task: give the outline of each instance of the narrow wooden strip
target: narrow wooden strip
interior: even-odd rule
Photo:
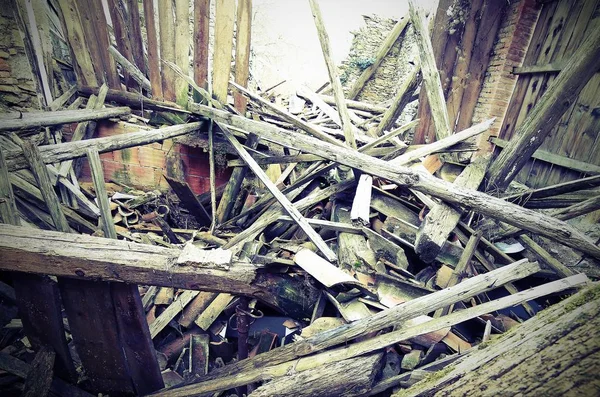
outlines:
[[[156,337],[160,331],[161,331],[167,326],[170,321],[174,319],[176,315],[183,311],[188,304],[190,302],[198,295],[199,291],[184,291],[174,302],[169,305],[166,310],[162,312],[160,316],[155,319],[150,326],[150,334],[152,338]]]
[[[209,26],[210,4],[210,0],[194,0],[194,55],[193,59],[194,79],[197,85],[205,89],[208,89],[208,70],[209,48]]]
[[[163,100],[163,95],[160,65],[158,47],[158,38],[156,28],[154,4],[153,0],[143,0],[144,15],[147,39],[148,68],[152,91],[154,97],[159,100]]]
[[[236,35],[235,72],[235,83],[243,87],[247,87],[249,75],[250,46],[251,42],[252,5],[252,0],[239,0],[237,12]],[[246,110],[246,99],[241,95],[236,93],[234,96],[234,105],[240,114],[244,115]]]
[[[235,0],[216,0],[215,33],[214,51],[212,81],[213,94],[223,105],[227,104],[227,89],[230,78],[235,16],[236,9]]]
[[[112,55],[116,62],[120,64],[123,69],[143,88],[148,91],[151,91],[151,83],[139,69],[124,56],[118,51],[118,49],[111,45],[108,49],[110,54]]]
[[[159,42],[160,40],[160,56],[161,60],[166,61],[175,62],[175,36],[174,5],[173,1],[163,0],[158,2],[159,27],[160,31]],[[162,68],[161,72],[162,82],[162,90],[164,99],[175,102],[177,98],[175,88],[175,83],[176,77],[174,71],[168,68]]]
[[[189,75],[189,69],[190,37],[189,24],[190,26],[189,16],[190,0],[175,0],[175,27],[174,31],[175,51],[175,55],[174,62],[185,75]],[[175,83],[175,87],[176,103],[186,108],[189,98],[189,87],[187,81],[176,76]]]
[[[117,235],[108,200],[104,178],[104,173],[98,151],[94,148],[90,148],[87,152],[88,159],[92,176],[93,183],[101,214],[101,223],[104,236],[108,238],[116,239]]]

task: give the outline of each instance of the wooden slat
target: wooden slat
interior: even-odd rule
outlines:
[[[183,74],[188,75],[189,65],[190,40],[189,21],[189,12],[190,0],[175,0],[175,29],[174,33],[175,45],[175,57],[174,62],[181,70]],[[176,103],[185,108],[188,102],[188,97],[189,87],[187,82],[180,77],[176,77],[175,82],[175,87]]]
[[[239,0],[238,5],[237,15],[235,67],[235,82],[243,87],[247,87],[249,75],[250,46],[251,42],[252,5],[252,0]],[[241,93],[236,93],[234,96],[234,103],[235,107],[241,114],[245,114],[247,101]]]
[[[168,61],[175,62],[175,41],[174,10],[172,1],[163,0],[158,2],[158,8],[160,35],[160,59]],[[175,88],[176,73],[170,68],[161,63],[162,89],[164,99],[175,102],[177,98]]]
[[[158,49],[158,39],[155,22],[155,12],[153,3],[153,0],[143,0],[144,14],[146,25],[147,42],[148,64],[148,72],[151,83],[152,91],[154,97],[159,100],[163,99],[162,81],[161,74],[161,68]]]
[[[144,56],[144,50],[139,11],[139,0],[125,0],[127,7],[127,14],[128,34],[133,58],[133,62],[138,69],[143,73],[146,74],[146,64]]]
[[[127,11],[124,7],[124,4],[122,0],[107,0],[107,5],[112,23],[113,31],[118,52],[124,58],[133,65],[133,59],[130,40],[128,32],[128,22],[126,17]],[[135,81],[132,81],[127,70],[123,70],[123,74],[125,78],[125,82],[128,87],[138,87]],[[119,60],[115,58],[113,53],[111,53],[115,61],[119,62]]]
[[[213,95],[223,104],[227,104],[227,91],[231,68],[233,41],[234,26],[236,9],[235,0],[216,0],[215,33],[214,51],[212,81]]]
[[[210,4],[210,0],[194,0],[194,55],[193,60],[194,76],[194,80],[198,86],[207,89],[208,78],[209,38],[209,26]]]
[[[105,237],[116,239],[117,235],[108,200],[104,178],[104,174],[100,158],[98,152],[94,147],[87,150],[87,155],[95,191],[101,214],[101,218],[100,220]]]

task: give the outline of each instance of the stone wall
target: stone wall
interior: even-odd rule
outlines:
[[[23,39],[23,33],[20,31],[14,13],[17,11],[11,7],[4,6],[0,8],[0,111],[5,110],[11,110],[40,109],[40,104],[38,100],[34,77],[32,73],[30,64],[27,56]]]

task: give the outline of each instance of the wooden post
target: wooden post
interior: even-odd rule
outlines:
[[[158,8],[160,35],[160,58],[167,61],[176,62],[175,56],[176,52],[175,47],[174,9],[172,0],[158,0]],[[175,87],[176,74],[171,68],[165,67],[161,68],[163,98],[167,100],[175,102],[177,98]]]
[[[138,69],[145,75],[147,75],[147,69],[144,54],[144,49],[142,35],[139,12],[139,4],[138,0],[125,0],[127,5],[127,15],[128,33],[130,44],[133,62]]]
[[[189,26],[189,12],[190,0],[175,0],[175,59],[175,63],[185,75],[189,74],[190,33]],[[175,87],[176,103],[185,108],[187,106],[189,95],[189,87],[186,80],[176,76],[175,83]]]
[[[405,30],[410,19],[408,16],[404,16],[398,21],[378,49],[373,64],[364,69],[348,93],[348,99],[355,99],[369,80],[373,75],[391,49],[398,40],[400,36]]]
[[[116,46],[115,50],[122,58],[118,60],[118,56],[115,56],[115,51],[111,51],[112,45],[109,45],[108,51],[113,57],[117,63],[121,64],[123,68],[123,74],[125,78],[126,87],[136,87],[136,82],[131,81],[129,70],[123,66],[122,62],[124,58],[129,64],[133,66],[133,59],[130,40],[128,32],[129,26],[126,16],[128,11],[124,9],[124,4],[122,0],[107,0],[107,5],[112,23],[113,31],[115,38]]]
[[[352,148],[357,149],[353,128],[345,101],[343,91],[336,67],[331,56],[329,37],[325,28],[319,5],[316,0],[309,0],[321,46],[334,94],[346,141]]]
[[[208,68],[209,48],[210,0],[194,0],[194,55],[193,59],[194,75],[194,79],[197,85],[205,89],[208,89]]]
[[[101,213],[101,224],[105,237],[114,239],[118,238],[112,217],[108,201],[104,178],[104,175],[102,166],[98,151],[94,148],[89,148],[87,151],[87,155],[95,191]]]
[[[421,61],[421,66],[424,84],[431,109],[431,115],[433,119],[436,131],[437,140],[450,136],[452,131],[449,120],[443,91],[438,70],[436,64],[432,45],[428,30],[424,20],[424,16],[422,10],[417,7],[414,0],[409,0],[409,10],[419,49]]]
[[[241,86],[247,87],[249,75],[249,67],[251,36],[252,12],[252,0],[239,0],[237,14],[235,72],[235,82]],[[244,96],[239,93],[235,93],[234,98],[235,108],[243,115],[245,114],[247,102]]]
[[[600,29],[591,29],[590,34],[570,58],[569,62],[553,82],[520,127],[516,135],[491,165],[487,175],[489,189],[505,189],[532,155],[542,144],[554,126],[571,106],[583,88],[596,73],[600,67]]]
[[[94,70],[92,60],[88,51],[84,32],[77,3],[75,0],[58,0],[64,19],[66,33],[70,48],[73,54],[73,60],[78,80],[81,84],[89,86],[98,87],[98,82]]]
[[[150,78],[153,97],[159,100],[163,100],[163,94],[161,72],[161,68],[158,49],[158,40],[155,22],[155,14],[153,0],[143,0],[144,14],[146,24],[147,44],[149,78]]]
[[[310,239],[330,262],[337,262],[337,256],[327,245],[320,236],[308,223],[296,208],[274,184],[241,144],[237,140],[225,127],[220,126],[222,132],[225,136],[238,152],[240,156],[247,163],[249,167],[279,202],[285,210],[298,224]]]
[[[212,85],[213,94],[222,104],[227,105],[227,89],[230,78],[232,54],[235,14],[236,11],[235,0],[216,0],[216,9],[215,32]]]

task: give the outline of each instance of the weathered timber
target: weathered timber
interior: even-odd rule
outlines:
[[[173,301],[166,310],[161,313],[150,325],[150,334],[153,339],[168,325],[170,321],[174,319],[176,315],[183,311],[188,304],[199,294],[199,291],[185,291],[178,296],[177,300]]]
[[[375,253],[370,249],[365,236],[339,231],[337,234],[337,250],[340,268],[351,269],[361,266],[361,269],[374,269],[376,265]],[[342,200],[334,200],[331,213],[331,217],[332,221],[342,223],[351,224],[351,217],[350,208]],[[363,263],[366,265],[364,268]]]
[[[31,112],[23,114],[23,118],[3,121],[0,125],[0,131],[21,131],[25,130],[71,123],[94,120],[98,120],[121,116],[130,114],[131,109],[127,107],[119,107],[115,108],[111,108],[95,110],[65,110],[53,112]]]
[[[194,80],[198,86],[207,89],[208,81],[209,38],[210,0],[194,0],[194,45],[193,60]]]
[[[178,320],[178,323],[183,326],[189,328],[192,323],[206,310],[209,305],[215,298],[217,294],[209,292],[200,291],[198,295],[184,308],[182,314]]]
[[[597,175],[600,174],[600,166],[599,166],[556,154],[541,149],[537,149],[532,153],[530,158],[539,160],[563,167],[589,174]],[[508,141],[494,137],[489,140],[500,148],[506,148]]]
[[[409,11],[415,34],[417,45],[419,49],[424,84],[431,110],[431,115],[435,126],[436,136],[438,140],[450,136],[452,133],[441,82],[428,29],[425,20],[423,12],[416,4],[413,0],[409,0]]]
[[[144,47],[142,35],[139,11],[139,4],[137,0],[125,0],[127,6],[126,21],[129,29],[128,33],[132,55],[134,65],[144,74],[146,74],[147,70],[144,54]]]
[[[103,153],[126,148],[143,145],[171,138],[189,133],[200,129],[202,122],[196,122],[183,125],[179,125],[153,130],[142,130],[138,132],[107,137],[90,139],[81,141],[50,145],[46,145],[39,147],[40,154],[44,163],[55,163],[84,156],[88,148],[95,147],[99,153]],[[6,159],[9,171],[14,171],[27,167],[27,163],[21,151],[17,150],[11,150],[6,153]]]
[[[572,226],[540,213],[514,205],[480,192],[459,187],[421,172],[377,159],[349,149],[335,146],[298,133],[283,130],[265,123],[258,122],[199,105],[192,104],[193,111],[228,125],[233,125],[243,130],[256,133],[261,137],[285,146],[321,156],[344,165],[362,170],[366,173],[384,178],[400,185],[405,185],[422,192],[466,207],[486,215],[497,218],[513,225],[544,235],[569,246],[600,258],[600,250],[593,241]]]
[[[15,202],[14,194],[10,183],[8,170],[2,147],[0,147],[0,222],[19,226],[18,214]]]
[[[343,145],[343,143],[325,133],[317,126],[304,121],[298,117],[275,105],[246,89],[233,82],[229,83],[239,91],[255,102],[274,112],[288,122],[300,129],[324,141],[337,145]]]
[[[551,269],[560,277],[562,278],[571,276],[575,274],[574,272],[554,257],[527,235],[522,235],[517,238],[525,247],[530,249],[541,262],[545,264]]]
[[[163,95],[160,64],[159,57],[158,37],[156,28],[154,4],[153,0],[143,0],[144,17],[146,30],[147,40],[148,69],[152,92],[154,97],[159,100],[163,100]]]
[[[187,182],[178,180],[165,175],[162,176],[167,180],[169,185],[180,199],[181,205],[189,210],[191,214],[201,222],[208,224],[210,223],[211,219],[205,208],[194,194]]]
[[[109,89],[106,95],[106,100],[110,102],[114,102],[122,104],[134,109],[157,110],[161,110],[182,113],[189,113],[173,102],[151,99],[131,92]],[[98,89],[93,87],[79,86],[78,89],[78,93],[85,96],[98,95]]]
[[[126,21],[127,10],[125,8],[124,3],[119,0],[107,0],[108,9],[112,24],[113,33],[115,37],[116,48],[113,48],[117,51],[111,51],[111,46],[109,45],[108,51],[116,62],[121,65],[125,84],[127,87],[139,90],[139,85],[133,81],[128,69],[122,65],[120,61],[124,60],[132,66],[133,66],[133,58],[131,50],[131,43],[129,38],[128,29],[129,27]]]
[[[70,277],[82,280],[89,279],[151,285],[173,286],[184,289],[232,293],[258,299],[275,307],[279,307],[279,298],[273,293],[278,286],[266,287],[276,282],[268,277],[254,283],[256,266],[236,262],[227,270],[212,265],[184,266],[173,265],[180,253],[180,249],[172,249],[103,238],[32,229],[6,225],[0,225],[0,252],[4,258],[15,258],[2,262],[1,269],[5,270]]]
[[[230,178],[221,197],[216,213],[216,220],[219,224],[224,222],[229,218],[237,197],[239,195],[242,184],[247,172],[247,166],[239,167],[233,170]],[[258,136],[254,134],[250,134],[245,144],[245,146],[255,150],[259,141]]]
[[[398,89],[394,97],[390,106],[383,115],[375,131],[375,136],[379,136],[391,126],[392,126],[408,103],[413,93],[419,84],[421,67],[420,62],[417,61],[408,76],[406,76],[404,81]]]
[[[323,229],[345,232],[348,233],[359,234],[364,233],[360,227],[353,226],[350,224],[345,223],[328,221],[319,219],[310,218],[306,218],[307,222],[313,227],[317,227]],[[287,216],[280,216],[277,221],[290,223],[295,222],[291,217]]]
[[[67,90],[59,97],[54,100],[49,106],[50,110],[52,111],[56,111],[63,107],[71,98],[77,91],[77,87],[78,86],[74,85]]]
[[[391,49],[404,31],[410,19],[408,16],[404,16],[398,21],[377,50],[373,64],[364,69],[359,77],[351,88],[348,93],[348,99],[354,99],[359,94],[367,82],[373,75]]]
[[[540,147],[557,122],[570,107],[583,88],[594,75],[600,67],[600,29],[591,29],[591,32],[571,57],[567,65],[550,85],[534,108],[519,128],[516,136],[498,156],[488,171],[488,187],[493,188],[504,189],[515,177],[534,152]]]
[[[215,29],[214,55],[213,64],[212,83],[213,93],[220,102],[225,105],[227,104],[227,89],[230,76],[234,31],[234,27],[236,7],[234,0],[216,0]]]
[[[373,113],[378,114],[384,113],[387,109],[386,107],[378,105],[374,105],[369,103],[363,102],[347,99],[345,99],[346,104],[349,109],[361,110],[361,111]],[[331,96],[325,95],[319,95],[320,99],[326,103],[330,105],[335,105],[335,98]]]
[[[216,319],[223,311],[227,307],[234,297],[230,294],[226,293],[219,293],[210,303],[204,311],[198,316],[194,319],[194,323],[202,330],[207,331]]]
[[[399,397],[439,394],[451,392],[460,394],[483,389],[490,395],[504,394],[509,395],[519,394],[562,395],[572,393],[576,395],[594,394],[596,387],[594,374],[599,357],[596,338],[599,320],[598,287],[592,286],[552,307],[529,321],[522,324],[513,332],[509,332],[481,347],[466,353],[442,374],[418,383],[411,387],[396,394]]]
[[[438,203],[429,212],[422,223],[415,242],[415,251],[424,262],[428,263],[432,262],[439,253],[451,233],[459,222],[462,213],[454,208],[442,203]],[[466,167],[456,179],[454,185],[476,190],[483,180],[488,165],[491,158],[488,156],[482,156],[477,159]]]
[[[21,396],[26,397],[36,397],[48,395],[51,387],[53,376],[53,369],[56,353],[48,346],[42,346],[38,351],[33,361],[32,362],[27,375]]]
[[[120,53],[118,49],[111,45],[108,49],[110,54],[113,56],[117,63],[119,63],[124,70],[143,88],[148,91],[151,91],[151,84],[150,82],[141,71],[124,56]]]
[[[343,397],[360,396],[369,390],[382,364],[382,353],[377,353],[323,365],[313,369],[309,369],[300,373],[293,373],[287,376],[281,377],[264,384],[251,393],[250,396],[257,397],[278,396],[282,397],[332,395]]]
[[[408,269],[409,263],[404,251],[401,247],[367,227],[362,227],[362,231],[366,236],[368,240],[370,248],[374,251],[377,258],[382,257],[390,261],[395,265],[405,270]]]
[[[351,121],[345,101],[343,91],[335,63],[331,57],[330,44],[329,36],[328,36],[317,0],[309,0],[310,5],[322,50],[325,62],[329,73],[330,83],[332,87],[344,133],[345,139],[348,145],[352,148],[357,148]]]
[[[182,71],[184,75],[189,75],[189,70],[190,36],[189,32],[190,16],[190,0],[174,0],[175,10],[175,19],[174,36],[175,48],[174,46],[175,55],[173,60],[178,67]],[[188,94],[189,90],[188,83],[183,79],[178,76],[175,80],[175,87],[176,103],[185,108],[188,102]]]
[[[540,269],[537,263],[519,262],[496,270],[492,272],[471,278],[453,287],[417,298],[364,319],[323,332],[306,339],[270,352],[259,355],[252,359],[244,360],[215,371],[207,379],[215,379],[225,374],[234,373],[243,373],[249,369],[263,367],[267,365],[274,365],[295,359],[329,347],[344,343],[359,336],[385,328],[392,324],[396,324],[459,301],[492,289],[505,283],[519,279],[535,273]]]
[[[101,213],[101,219],[100,219],[104,236],[108,238],[116,239],[117,235],[108,200],[104,178],[104,174],[100,158],[98,152],[94,147],[87,150],[87,155],[95,191]]]
[[[161,1],[157,3],[158,7],[159,25],[160,59],[172,62],[175,62],[175,24],[174,20],[175,16],[174,1]],[[177,99],[175,89],[175,82],[176,78],[175,73],[171,68],[162,68],[161,72],[162,82],[162,88],[164,99],[175,102]]]
[[[283,164],[305,162],[311,162],[324,160],[321,157],[313,155],[305,155],[299,154],[301,155],[274,156],[264,157],[253,157],[258,165]],[[246,163],[242,160],[231,160],[227,162],[227,167],[247,167]],[[248,147],[247,143],[245,146]]]
[[[512,194],[502,198],[511,202],[520,202],[525,200],[550,197],[566,193],[574,192],[580,190],[594,188],[600,185],[600,175],[596,175],[585,178],[564,182],[558,184],[537,189],[530,189],[523,192]]]
[[[364,152],[369,154],[368,149],[374,148],[382,143],[387,141],[407,131],[417,125],[420,119],[416,119],[377,138],[371,142],[361,147],[358,151]],[[402,146],[406,146],[402,141],[396,142]]]
[[[249,167],[277,200],[288,214],[294,219],[311,240],[324,255],[328,260],[333,262],[337,261],[337,257],[334,252],[330,249],[320,236],[308,223],[302,215],[286,197],[275,185],[268,177],[265,173],[245,149],[229,131],[225,127],[221,126],[221,131],[238,152],[240,156],[247,163]]]
[[[235,82],[241,86],[246,87],[248,82],[249,74],[250,45],[251,39],[252,5],[252,0],[240,0],[238,3],[236,29],[235,76]],[[244,115],[246,110],[246,99],[241,95],[237,93],[234,96],[234,105],[240,114]]]
[[[401,155],[390,161],[391,164],[400,165],[404,165],[433,153],[438,152],[465,140],[482,133],[488,130],[494,122],[496,118],[493,118],[480,123],[460,132],[453,134],[429,144],[424,145],[417,149],[413,150]]]
[[[418,325],[407,327],[344,347],[308,357],[304,357],[297,360],[291,359],[281,363],[270,363],[264,366],[251,367],[234,376],[224,370],[232,371],[238,364],[229,365],[205,377],[199,378],[198,383],[163,392],[152,394],[156,396],[180,396],[195,395],[222,390],[226,387],[232,387],[246,384],[257,381],[267,380],[284,376],[292,369],[296,372],[301,372],[315,368],[327,363],[337,362],[381,349],[399,342],[446,327],[454,325],[490,312],[511,306],[552,293],[583,286],[590,281],[584,275],[579,275],[531,289],[527,291],[476,306],[438,319],[434,319]],[[280,348],[256,357],[263,357],[273,355]],[[331,329],[311,338],[330,333]],[[349,327],[349,324],[338,328]]]

